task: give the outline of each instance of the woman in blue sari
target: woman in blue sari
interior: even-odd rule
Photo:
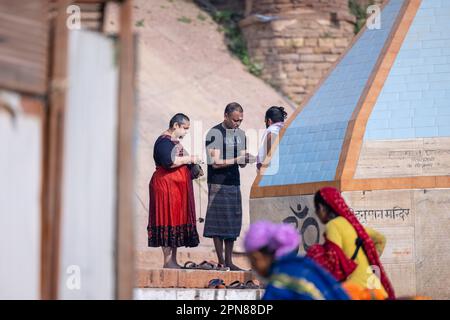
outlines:
[[[349,300],[348,296],[339,283],[326,271],[319,266],[313,261],[306,257],[297,256],[298,248],[300,244],[300,238],[298,232],[292,226],[285,224],[276,224],[266,221],[260,221],[251,225],[244,241],[245,248],[253,268],[259,275],[267,279],[266,290],[262,300]]]

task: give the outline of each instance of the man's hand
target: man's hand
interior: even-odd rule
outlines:
[[[251,153],[246,153],[245,156],[245,163],[248,164],[252,164],[256,162],[256,157],[250,154]]]

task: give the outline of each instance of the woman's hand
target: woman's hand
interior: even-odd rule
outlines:
[[[250,164],[251,164],[255,163],[257,159],[256,158],[255,156],[249,153],[246,153],[245,156],[245,163]]]
[[[193,164],[201,164],[203,163],[202,159],[198,156],[193,155],[191,156],[190,157],[190,162],[188,163]]]

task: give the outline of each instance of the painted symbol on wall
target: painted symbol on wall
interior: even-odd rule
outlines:
[[[319,224],[315,218],[311,216],[307,217],[309,210],[308,206],[301,207],[303,206],[298,203],[296,210],[290,205],[290,209],[294,215],[293,216],[289,216],[283,220],[283,223],[291,224],[297,229],[298,229],[301,236],[304,250],[306,251],[313,245],[319,243],[320,237],[320,231]],[[316,233],[315,238],[313,243],[308,244],[305,238],[306,231],[310,228],[314,228]]]
[[[306,206],[302,209],[301,203],[297,205],[297,210],[296,210],[290,206],[291,211],[295,214],[295,216],[299,218],[300,219],[304,219],[307,215],[309,211],[309,208]]]
[[[298,220],[297,218],[293,216],[290,216],[286,218],[282,221],[284,222],[282,223],[291,224],[296,228],[294,229],[298,229]]]

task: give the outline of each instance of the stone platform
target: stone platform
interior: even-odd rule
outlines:
[[[145,248],[145,250],[139,250],[135,252],[136,260],[136,269],[158,269],[162,268],[163,256],[160,248]],[[179,265],[182,265],[188,261],[193,261],[198,264],[205,260],[217,263],[217,257],[215,252],[210,248],[200,248],[193,250],[190,248],[179,248],[177,256]],[[233,255],[233,263],[243,269],[250,269],[251,266],[246,254],[234,252]]]
[[[223,279],[226,285],[238,280],[244,283],[250,280],[256,280],[256,277],[254,273],[250,271],[216,271],[204,270],[182,269],[138,269],[137,271],[136,288],[207,288],[208,282],[212,279],[218,278]]]
[[[136,288],[134,291],[134,299],[137,300],[260,300],[265,290],[259,289],[188,289],[170,288],[172,289],[164,288]]]

